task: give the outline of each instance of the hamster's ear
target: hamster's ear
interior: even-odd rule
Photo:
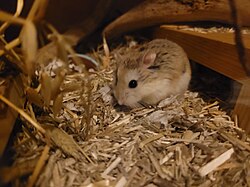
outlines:
[[[149,52],[151,51],[147,52],[146,52],[142,59],[143,65],[146,69],[147,68],[153,65],[154,62],[156,58],[156,53],[154,52]]]

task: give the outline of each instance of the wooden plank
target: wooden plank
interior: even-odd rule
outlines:
[[[239,126],[243,129],[250,134],[250,79],[249,79],[245,81],[242,86],[234,108],[233,114],[237,115],[237,116],[239,120]]]
[[[242,83],[247,77],[247,76],[239,62],[238,55],[235,44],[234,39],[234,33],[202,33],[191,31],[178,30],[172,27],[168,26],[162,26],[153,30],[153,38],[167,38],[177,43],[184,48],[187,53],[189,58],[201,64],[222,74],[230,78],[238,81]],[[243,36],[246,49],[248,59],[250,59],[250,34],[244,34]]]

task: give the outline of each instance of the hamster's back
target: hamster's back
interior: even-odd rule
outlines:
[[[187,71],[187,73],[191,74],[191,71],[189,61],[187,56],[184,50],[177,44],[173,42],[166,39],[156,39],[144,44],[138,49],[139,52],[148,51],[155,52],[157,55],[154,65],[159,66],[161,71],[165,73],[173,73],[173,75],[180,76],[182,73]]]

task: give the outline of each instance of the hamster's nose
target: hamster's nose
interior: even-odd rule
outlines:
[[[120,99],[119,98],[118,103],[119,105],[123,105],[125,103]]]
[[[124,100],[125,102],[124,96],[122,96],[117,99],[119,105],[124,105]]]

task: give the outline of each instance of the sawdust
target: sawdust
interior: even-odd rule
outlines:
[[[138,108],[131,110],[124,110],[115,104],[110,87],[112,80],[115,61],[111,57],[111,64],[105,69],[97,71],[91,70],[89,78],[77,68],[71,68],[65,76],[62,86],[63,100],[63,105],[56,117],[48,111],[36,116],[37,121],[41,124],[52,139],[53,143],[45,161],[45,165],[38,176],[35,186],[145,186],[149,187],[158,186],[249,186],[250,160],[250,139],[225,112],[220,109],[217,102],[209,104],[199,97],[198,93],[187,91],[183,99],[167,98],[156,106],[145,108]],[[28,181],[17,177],[30,174],[35,167],[34,160],[38,160],[46,145],[37,133],[32,137],[27,133],[28,129],[26,124],[26,131],[19,134],[15,141],[16,158],[12,167],[1,171],[2,177],[5,181],[12,179],[14,184],[25,185]],[[103,51],[98,51],[99,60],[105,56]],[[28,171],[24,169],[30,166]]]

